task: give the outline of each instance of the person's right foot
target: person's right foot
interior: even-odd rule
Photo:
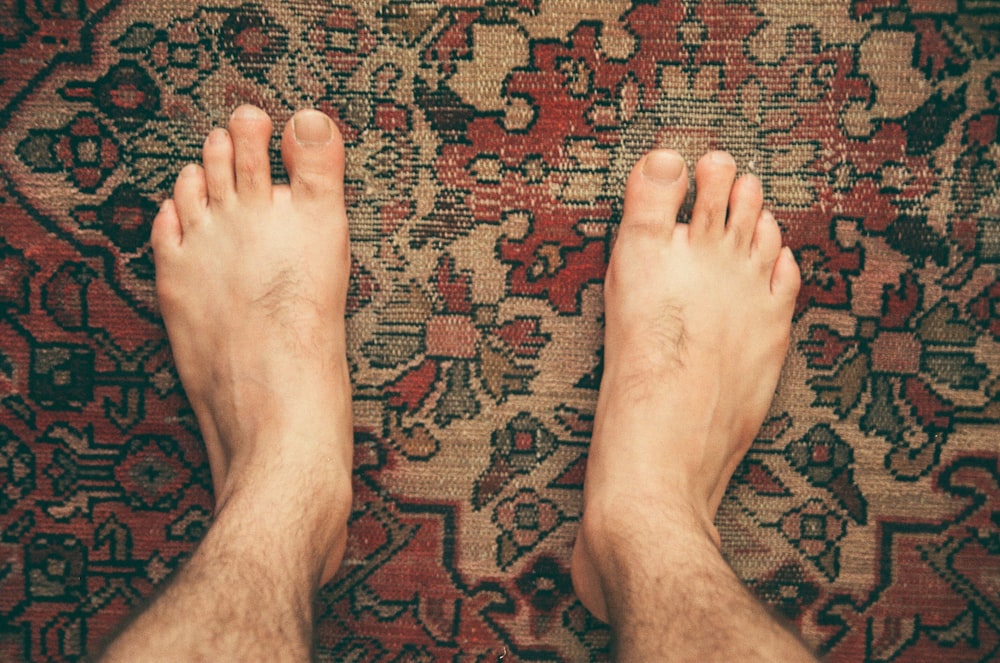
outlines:
[[[234,112],[227,130],[215,129],[205,141],[202,166],[188,165],[179,175],[172,200],[166,202],[154,222],[152,235],[158,296],[180,377],[198,420],[206,444],[215,490],[217,514],[234,505],[247,517],[247,536],[254,536],[251,527],[288,527],[295,531],[277,533],[278,540],[305,540],[324,581],[333,575],[343,553],[351,498],[352,444],[351,393],[346,356],[344,312],[350,260],[343,192],[344,146],[332,120],[316,110],[299,111],[285,128],[281,149],[291,184],[272,186],[268,155],[273,123],[262,110],[243,105]]]
[[[585,479],[583,520],[573,553],[571,573],[579,599],[598,618],[608,621],[608,596],[616,572],[613,550],[645,536],[647,546],[671,546],[671,531],[719,540],[713,519],[730,477],[756,435],[771,402],[789,342],[790,322],[801,276],[790,249],[782,248],[780,231],[772,215],[764,210],[761,183],[753,175],[737,179],[733,157],[718,151],[701,158],[695,172],[697,195],[689,225],[675,222],[687,190],[687,170],[680,155],[661,149],[648,154],[635,166],[626,186],[625,209],[605,282],[605,365]]]

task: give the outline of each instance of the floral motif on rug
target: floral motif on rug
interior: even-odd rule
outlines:
[[[694,0],[662,2],[535,0],[160,3],[94,0],[85,3],[7,2],[0,10],[0,538],[0,660],[76,660],[92,649],[187,558],[212,521],[211,480],[193,414],[185,400],[158,314],[148,236],[151,220],[183,164],[198,159],[202,137],[240,103],[257,103],[281,123],[298,107],[316,106],[335,118],[347,141],[347,189],[353,253],[348,326],[356,421],[355,498],[345,565],[319,596],[318,653],[323,660],[422,661],[607,660],[609,633],[574,597],[568,572],[601,367],[602,282],[629,168],[648,148],[670,145],[692,161],[709,148],[729,150],[743,171],[756,173],[804,273],[789,356],[771,413],[730,487],[717,519],[726,554],[738,575],[830,661],[990,661],[1000,656],[1000,188],[1000,35],[1000,9],[992,0]]]

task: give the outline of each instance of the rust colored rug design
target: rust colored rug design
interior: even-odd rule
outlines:
[[[630,165],[652,146],[672,146],[692,161],[712,147],[731,151],[744,171],[756,172],[804,272],[790,355],[771,414],[732,483],[717,520],[729,560],[754,592],[793,622],[829,661],[988,661],[1000,659],[1000,143],[1000,6],[993,0],[674,0],[663,2],[547,0],[204,2],[14,0],[0,8],[0,660],[75,660],[91,649],[186,559],[210,524],[213,502],[204,452],[158,317],[148,236],[151,220],[182,165],[197,158],[204,135],[242,101],[261,105],[282,124],[296,107],[315,106],[335,117],[345,136],[353,257],[348,328],[356,414],[355,501],[348,552],[340,575],[319,596],[318,652],[323,661],[605,661],[610,634],[574,598],[568,573],[601,366],[601,283]]]

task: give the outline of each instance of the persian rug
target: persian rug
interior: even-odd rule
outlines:
[[[994,0],[669,0],[497,0],[321,2],[6,0],[0,10],[0,660],[78,660],[185,561],[212,521],[213,498],[205,454],[158,316],[148,235],[151,220],[183,164],[198,159],[202,138],[240,103],[258,104],[282,124],[297,107],[316,106],[335,118],[345,137],[353,257],[348,324],[357,442],[351,538],[342,571],[319,595],[318,652],[323,661],[580,661],[608,659],[609,632],[574,599],[569,576],[570,551],[581,514],[581,487],[601,370],[602,279],[620,211],[624,177],[637,158],[652,146],[674,146],[692,162],[709,148],[729,149],[743,171],[757,173],[804,274],[788,361],[769,417],[733,480],[717,519],[727,557],[740,577],[830,661],[987,661],[1000,659],[1000,194],[999,190],[1000,5]]]

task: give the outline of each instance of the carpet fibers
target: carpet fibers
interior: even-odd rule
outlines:
[[[318,652],[322,661],[605,661],[610,634],[574,598],[568,573],[601,366],[602,279],[630,165],[651,146],[673,146],[691,162],[707,149],[728,149],[743,171],[756,173],[804,273],[788,362],[768,419],[731,485],[717,518],[726,554],[739,576],[831,661],[988,661],[1000,658],[1000,197],[999,185],[1000,5],[994,0],[536,0],[205,2],[7,0],[0,10],[0,660],[77,660],[185,561],[212,520],[211,482],[197,427],[181,388],[157,310],[148,235],[151,220],[183,164],[198,159],[203,136],[242,102],[258,104],[282,124],[296,108],[315,106],[335,118],[347,141],[347,186],[353,257],[348,326],[357,444],[351,536],[342,571],[319,595]]]

